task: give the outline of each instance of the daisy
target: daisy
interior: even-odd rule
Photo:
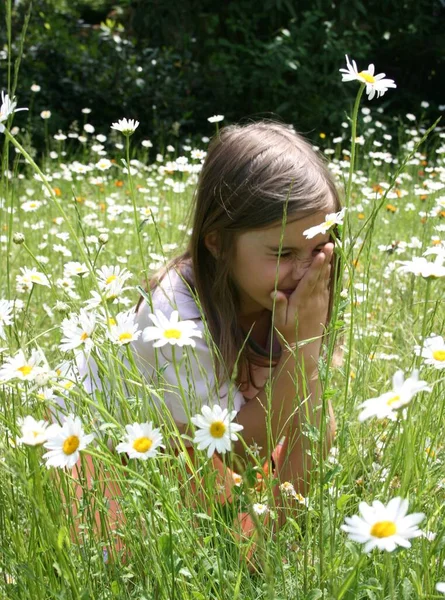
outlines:
[[[139,122],[132,119],[128,120],[125,118],[111,125],[111,129],[119,131],[126,136],[131,136],[135,131],[139,125]]]
[[[197,327],[196,322],[189,320],[179,321],[179,315],[178,311],[173,311],[169,320],[160,310],[156,309],[154,314],[150,314],[149,317],[155,326],[146,327],[143,332],[143,341],[146,342],[157,340],[152,347],[161,347],[167,344],[182,346],[187,345],[195,347],[196,343],[191,337],[202,337],[202,333]]]
[[[224,118],[224,116],[222,115],[214,115],[214,116],[207,118],[208,122],[212,123],[216,123],[221,122]]]
[[[89,270],[86,264],[74,261],[71,261],[64,264],[64,277],[69,278],[75,276],[80,276],[82,277],[89,274]]]
[[[410,261],[395,261],[403,266],[398,268],[398,272],[409,273],[413,273],[414,275],[421,276],[426,279],[431,278],[439,278],[445,276],[445,266],[443,266],[440,254],[434,262],[429,261],[424,257],[415,257]]]
[[[417,526],[426,516],[422,513],[416,513],[406,516],[408,508],[408,501],[399,497],[395,497],[385,506],[379,501],[374,501],[371,506],[362,501],[359,505],[361,516],[345,517],[346,524],[341,526],[342,530],[348,533],[350,538],[354,541],[365,544],[364,550],[366,554],[376,547],[380,550],[391,552],[398,546],[408,548],[412,546],[408,539],[422,536],[422,532]]]
[[[43,354],[40,350],[33,350],[30,357],[27,358],[22,350],[19,350],[15,356],[8,358],[6,362],[1,365],[0,370],[0,381],[3,383],[14,379],[18,379],[22,381],[34,381],[38,373],[42,370],[41,363],[45,361],[45,358]]]
[[[96,168],[97,168],[102,171],[105,171],[112,167],[112,162],[108,159],[106,158],[102,158],[95,164]]]
[[[21,267],[21,274],[17,275],[16,280],[18,284],[26,287],[34,285],[41,285],[51,287],[47,276],[40,272],[34,267],[30,269],[26,267]]]
[[[44,443],[44,447],[49,451],[42,456],[46,461],[46,467],[73,468],[79,458],[79,452],[85,449],[88,444],[93,440],[94,434],[85,435],[80,418],[70,415],[64,419],[63,425],[53,424],[48,428],[47,433],[48,440]]]
[[[304,231],[302,235],[305,235],[306,239],[311,239],[319,234],[325,234],[330,230],[337,225],[342,225],[346,209],[347,208],[343,208],[342,210],[336,213],[331,213],[325,216],[325,221],[319,225],[310,228]]]
[[[83,347],[88,353],[94,344],[91,338],[96,324],[96,316],[94,312],[89,312],[85,309],[81,309],[79,315],[73,315],[72,317],[64,319],[61,324],[62,330],[64,336],[59,347],[64,352],[81,347]]]
[[[11,302],[7,300],[0,300],[0,338],[6,339],[4,328],[5,326],[9,326],[13,323],[13,319],[12,315],[13,311],[13,307]]]
[[[445,582],[438,582],[436,585],[436,589],[437,591],[445,594]]]
[[[130,314],[126,313],[120,313],[116,316],[114,324],[111,325],[108,335],[109,339],[114,343],[118,345],[125,345],[138,339],[142,332],[138,329],[138,325],[134,322],[136,315],[135,313]]]
[[[432,365],[437,369],[445,369],[445,339],[442,337],[434,334],[425,340],[423,348],[419,346],[415,346],[414,350],[416,355],[421,356],[427,360],[423,361],[428,365]]]
[[[18,424],[21,429],[22,437],[17,439],[17,443],[34,446],[43,444],[47,439],[47,429],[49,424],[46,421],[42,420],[37,421],[33,416],[27,416],[24,418],[18,418]]]
[[[120,266],[102,266],[96,273],[99,285],[101,289],[111,288],[111,287],[119,285],[123,286],[127,280],[131,278],[132,274],[125,268],[121,268]]]
[[[138,458],[144,460],[156,456],[159,447],[165,448],[165,447],[160,429],[154,428],[152,422],[146,423],[134,423],[125,427],[127,433],[124,440],[116,446],[117,453],[127,453],[130,458]]]
[[[340,69],[342,76],[342,82],[346,82],[356,80],[362,83],[366,84],[366,91],[369,100],[372,100],[377,93],[377,98],[384,95],[389,88],[395,88],[397,87],[395,83],[392,79],[385,79],[385,73],[374,75],[375,69],[373,64],[369,65],[367,70],[359,72],[355,61],[353,60],[351,64],[347,55],[346,56],[347,69]]]
[[[252,505],[252,507],[253,511],[258,515],[262,515],[270,511],[269,510],[267,506],[267,505],[260,503],[256,503]]]
[[[208,406],[204,405],[200,414],[191,418],[192,423],[198,428],[195,435],[193,442],[197,444],[198,449],[202,450],[207,448],[207,454],[209,459],[215,452],[224,453],[231,450],[231,441],[237,440],[237,433],[243,429],[243,426],[232,422],[237,413],[235,410],[229,412],[227,408],[222,410],[219,405],[214,405],[212,409]]]
[[[358,418],[361,422],[371,417],[376,417],[380,419],[387,418],[394,420],[396,419],[395,411],[401,407],[409,403],[414,395],[422,391],[426,391],[431,392],[431,388],[428,386],[426,381],[418,379],[419,370],[414,370],[411,375],[405,380],[403,370],[398,370],[393,377],[393,389],[389,392],[387,392],[378,397],[368,399],[357,407],[363,409]]]
[[[13,113],[24,110],[29,110],[26,108],[16,108],[17,104],[14,97],[11,100],[7,93],[6,95],[2,90],[1,99],[2,97],[2,103],[0,107],[0,133],[4,132],[5,126],[3,125]]]

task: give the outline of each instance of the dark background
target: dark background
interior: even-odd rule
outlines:
[[[396,81],[398,89],[389,91],[383,98],[365,104],[382,107],[387,118],[396,118],[410,112],[430,123],[438,116],[440,106],[445,104],[445,0],[378,0],[374,1],[290,0],[152,0],[34,1],[31,10],[29,1],[15,1],[12,6],[10,83],[14,81],[14,62],[19,54],[24,25],[29,17],[15,93],[21,106],[32,107],[33,144],[42,144],[44,124],[38,115],[45,108],[53,114],[47,125],[51,132],[66,131],[76,120],[81,124],[86,120],[80,109],[90,106],[92,113],[88,119],[100,132],[109,133],[109,124],[123,117],[138,119],[141,123],[136,137],[150,137],[158,146],[194,133],[209,134],[215,129],[206,120],[212,114],[224,114],[226,124],[247,117],[278,117],[315,139],[321,131],[338,135],[341,131],[341,123],[350,112],[358,87],[355,83],[342,84],[338,69],[345,66],[345,54],[356,60],[360,69],[366,69],[370,63]],[[7,46],[7,0],[2,6],[0,44],[4,50]],[[4,53],[0,65],[1,89],[8,87],[8,61]],[[29,90],[34,82],[42,87],[36,95]],[[426,111],[419,106],[423,100],[430,104]]]

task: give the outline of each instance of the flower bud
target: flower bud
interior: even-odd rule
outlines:
[[[103,233],[98,236],[98,240],[101,245],[106,245],[109,240],[109,235],[105,233]]]
[[[20,245],[24,243],[25,241],[25,237],[23,233],[17,232],[13,234],[13,243]]]

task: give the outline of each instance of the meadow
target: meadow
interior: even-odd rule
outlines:
[[[445,229],[445,129],[421,121],[421,115],[403,115],[391,134],[376,100],[359,109],[336,136],[320,133],[319,152],[325,156],[343,194],[346,209],[339,249],[342,273],[336,296],[332,330],[343,359],[332,364],[333,346],[328,347],[320,367],[324,383],[324,401],[332,400],[337,422],[336,442],[325,459],[320,452],[319,431],[307,429],[316,468],[307,497],[290,492],[286,526],[275,536],[272,529],[277,512],[271,496],[272,478],[265,476],[252,448],[252,466],[237,479],[233,502],[222,506],[206,450],[199,452],[205,504],[186,485],[194,470],[185,453],[170,453],[168,441],[184,442],[162,402],[163,390],[144,381],[132,355],[131,342],[137,334],[128,316],[153,273],[186,246],[191,202],[209,138],[188,139],[156,152],[148,139],[134,144],[133,137],[115,130],[97,131],[87,109],[76,129],[46,137],[47,151],[36,163],[27,152],[26,120],[49,117],[18,113],[2,135],[3,159],[0,200],[1,273],[0,278],[0,597],[6,599],[216,599],[424,599],[441,598],[445,573],[444,319]],[[151,423],[152,447],[148,460],[124,459],[114,450],[127,439],[125,425]],[[76,446],[46,457],[46,423],[72,414],[69,436]],[[253,540],[239,540],[232,524],[239,510],[252,513],[259,523],[255,569],[249,569],[246,558]],[[405,513],[419,515],[405,525],[413,533],[387,544]],[[91,385],[84,357],[94,357],[94,375],[101,385]],[[374,521],[371,537],[357,521],[359,514]],[[116,492],[118,507],[105,493],[105,479]],[[80,455],[77,478],[68,459]],[[108,515],[117,509],[122,514],[112,527]],[[160,451],[160,434],[167,449]],[[354,536],[348,526],[363,532]],[[179,362],[182,348],[174,348]]]

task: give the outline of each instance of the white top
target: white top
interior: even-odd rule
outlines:
[[[170,270],[152,293],[153,310],[159,309],[168,319],[174,310],[178,310],[180,320],[193,320],[202,334],[202,338],[195,337],[196,346],[179,347],[168,344],[159,348],[153,348],[153,342],[144,342],[141,337],[132,343],[136,362],[145,379],[158,390],[164,390],[163,396],[166,407],[170,410],[174,420],[178,425],[188,424],[190,417],[200,412],[202,406],[218,404],[223,408],[239,411],[246,401],[254,397],[264,386],[274,369],[251,365],[255,381],[260,387],[256,388],[252,386],[242,393],[234,382],[228,381],[219,387],[216,381],[215,365],[212,353],[206,341],[206,335],[201,315],[189,287],[175,270]],[[153,311],[144,299],[137,312],[136,322],[141,330],[153,325],[148,315]],[[152,395],[154,403],[160,406],[160,400]],[[173,362],[173,354],[177,364],[177,369]],[[158,364],[156,373],[156,357]]]

